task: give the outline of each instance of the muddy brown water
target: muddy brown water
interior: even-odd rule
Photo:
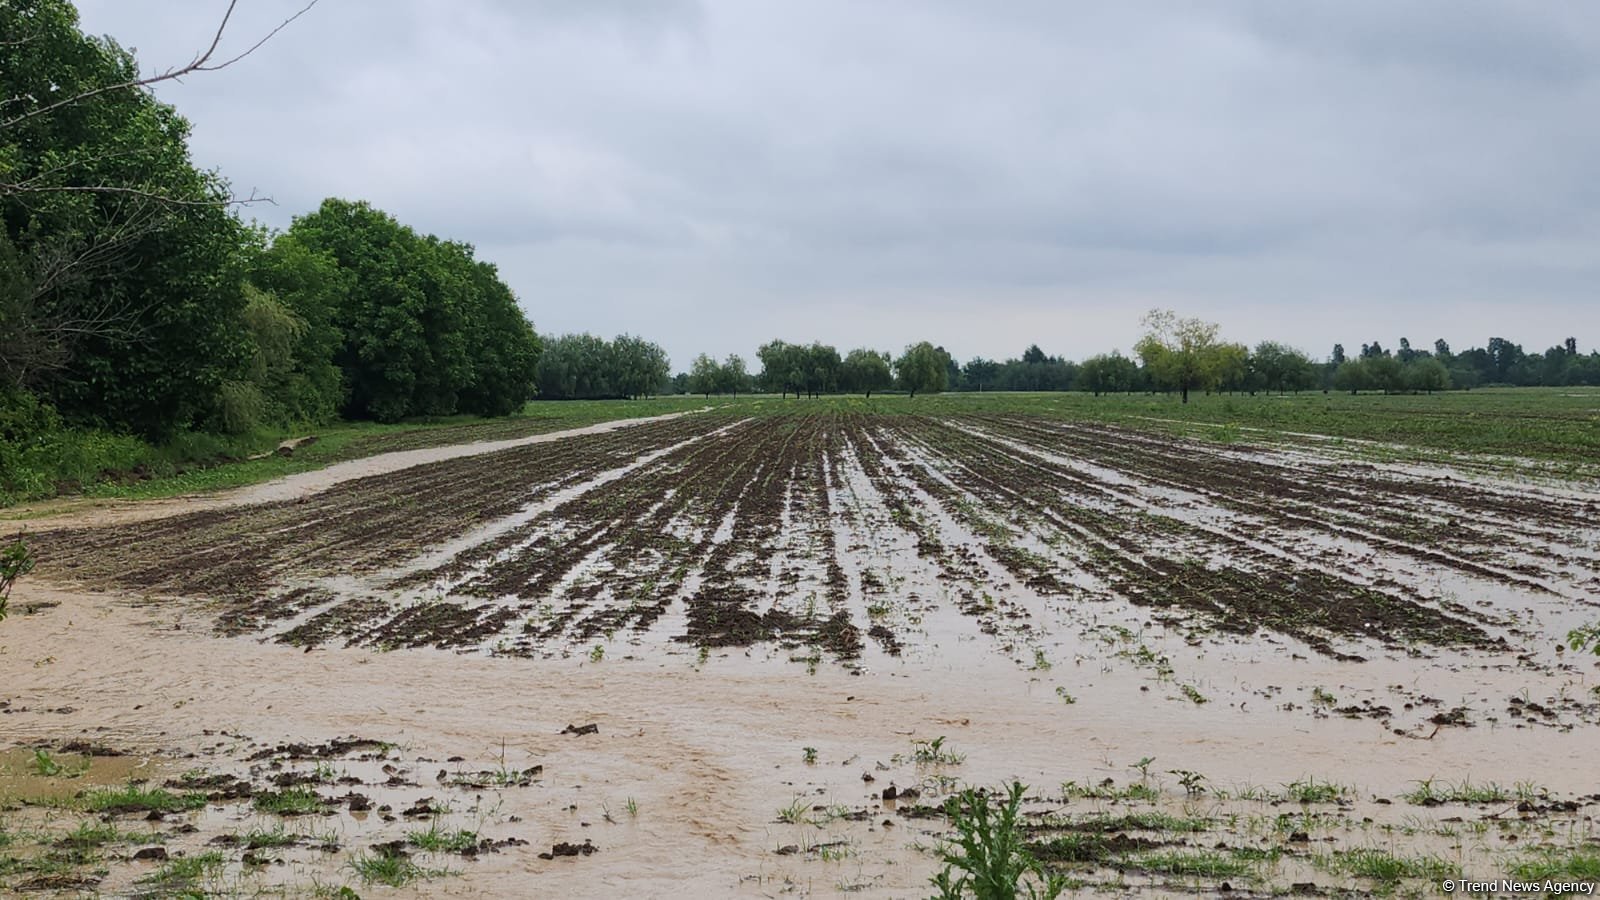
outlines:
[[[1600,534],[1584,518],[1600,498],[1594,485],[1530,485],[1457,472],[1459,491],[1433,492],[1439,473],[1373,466],[1328,452],[1220,449],[1106,429],[1011,421],[750,421],[708,416],[534,437],[587,466],[580,480],[529,474],[526,497],[502,512],[505,480],[541,470],[523,447],[485,447],[360,466],[230,497],[113,511],[101,527],[42,535],[41,571],[16,589],[17,614],[0,627],[0,744],[30,747],[86,739],[161,765],[245,774],[261,748],[356,735],[389,743],[397,786],[359,759],[330,760],[396,810],[432,794],[446,800],[445,824],[528,845],[425,864],[449,872],[397,891],[361,883],[349,864],[365,843],[402,838],[420,823],[341,810],[295,828],[340,835],[340,852],[300,850],[262,872],[230,867],[227,888],[352,883],[365,896],[613,896],[926,895],[942,820],[913,818],[882,789],[919,787],[934,806],[955,786],[1021,779],[1048,802],[1064,784],[1147,783],[1159,794],[1148,806],[1179,814],[1266,821],[1301,808],[1269,797],[1308,778],[1349,787],[1327,846],[1428,853],[1478,877],[1500,876],[1531,838],[1504,830],[1516,804],[1420,808],[1398,799],[1424,782],[1517,785],[1553,798],[1600,795],[1600,668],[1556,649],[1568,627],[1593,618]],[[1419,609],[1480,638],[1387,637],[1333,617],[1237,632],[1228,607],[1151,605],[1151,571],[1107,557],[1109,547],[1138,560],[1193,559],[1198,571],[1231,571],[1238,604],[1255,604],[1262,575],[1288,567],[1381,615]],[[394,477],[421,463],[452,466],[428,517],[458,498],[459,525],[362,533],[343,504],[305,513],[336,487],[350,510],[379,510]],[[1373,888],[1270,832],[1218,826],[1225,839],[1286,852],[1259,884]],[[259,565],[237,597],[212,578],[241,530],[269,520],[284,552]],[[215,835],[273,824],[244,805],[218,803],[170,846],[201,852]],[[446,790],[434,771],[537,767],[531,786]],[[1526,825],[1554,846],[1584,846],[1594,807],[1585,799],[1572,812]],[[1215,890],[1216,880],[1131,871],[1113,883],[1155,894]],[[1412,509],[1356,520],[1354,498],[1375,487],[1419,497]],[[316,592],[309,606],[228,620],[228,614],[293,589]],[[217,510],[187,529],[194,542],[139,543],[162,523]],[[933,766],[912,760],[913,741],[941,738],[964,760]],[[831,617],[864,634],[877,625],[893,642],[861,637],[854,652],[816,625]],[[439,646],[407,646],[392,622],[438,622]],[[153,864],[116,865],[98,890],[130,890]],[[1051,808],[1080,815],[1123,809],[1123,802],[1080,798]],[[594,855],[540,859],[556,843],[597,845]],[[1471,516],[1477,530],[1458,542],[1433,525]],[[1495,823],[1488,835],[1459,837],[1449,818]],[[747,633],[722,630],[744,610],[763,623]],[[606,433],[642,447],[589,453]],[[1184,791],[1182,771],[1204,775],[1204,792]],[[1301,520],[1319,505],[1338,532]],[[1321,479],[1327,488],[1296,497],[1295,484]],[[92,510],[60,524],[98,527]],[[341,609],[337,627],[304,626]],[[25,769],[31,749],[5,757]],[[561,733],[592,722],[598,734]]]

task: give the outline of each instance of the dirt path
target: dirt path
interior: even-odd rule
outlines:
[[[581,427],[502,440],[473,442],[380,453],[278,478],[267,482],[224,491],[149,500],[131,500],[80,498],[15,506],[3,511],[3,520],[12,520],[26,529],[91,527],[138,522],[199,511],[302,498],[354,479],[387,474],[430,463],[480,455],[586,435],[602,434],[636,425],[667,421],[704,412],[710,408],[654,416],[614,420]]]

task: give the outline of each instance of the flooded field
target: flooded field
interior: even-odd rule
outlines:
[[[431,457],[359,462],[218,500],[167,502],[32,524],[38,573],[18,588],[0,643],[0,828],[0,889],[60,892],[387,895],[928,896],[951,825],[944,802],[962,788],[1025,783],[1022,830],[1034,856],[1074,888],[1155,893],[1431,893],[1443,878],[1600,876],[1600,667],[1563,646],[1568,630],[1600,619],[1600,484],[1505,474],[1476,460],[1389,464],[1366,448],[1308,437],[1282,444],[1210,443],[1142,429],[1002,412],[897,416],[770,401]]]

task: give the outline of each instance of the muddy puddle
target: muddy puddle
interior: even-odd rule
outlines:
[[[1600,851],[1591,827],[1600,796],[1600,661],[1565,649],[1565,631],[1600,616],[1600,498],[1590,489],[1368,462],[1303,447],[1243,450],[1122,429],[1024,417],[703,416],[557,438],[343,480],[312,493],[140,522],[38,530],[39,576],[17,588],[19,614],[0,627],[0,739],[17,747],[4,760],[26,773],[38,750],[84,740],[147,760],[148,773],[95,757],[83,785],[6,801],[0,886],[53,876],[61,890],[174,890],[199,878],[214,893],[353,891],[366,895],[927,896],[956,791],[1022,781],[1025,839],[1070,887],[1149,893],[1423,891],[1442,878],[1587,871]],[[100,793],[133,780],[173,793],[178,805],[156,820],[106,808]],[[64,833],[87,827],[105,838],[91,848],[61,845]]]

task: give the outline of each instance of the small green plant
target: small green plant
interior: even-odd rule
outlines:
[[[366,853],[352,859],[349,865],[365,883],[399,888],[417,880],[427,874],[412,859],[401,850],[385,848]]]
[[[436,818],[427,830],[415,830],[408,833],[407,839],[410,844],[428,852],[464,853],[476,847],[479,839],[475,832],[459,829],[441,829]]]
[[[287,816],[312,814],[321,812],[324,808],[323,800],[314,790],[303,787],[295,787],[276,792],[263,792],[256,794],[253,800],[254,807],[261,812]]]
[[[810,809],[810,804],[802,797],[796,797],[788,806],[780,808],[777,814],[779,821],[790,824],[801,824],[805,822]]]
[[[604,646],[600,644],[596,644],[590,650],[588,656],[591,662],[597,663],[603,661],[605,654],[605,650]]]
[[[1032,668],[1039,671],[1047,671],[1051,669],[1052,665],[1042,649],[1034,649],[1034,664]]]
[[[1070,705],[1077,703],[1076,697],[1069,692],[1062,686],[1058,686],[1055,690],[1056,694],[1065,704]]]
[[[803,761],[809,765],[815,765],[818,760],[818,750],[814,747],[807,746],[803,748]]]
[[[1187,795],[1191,797],[1196,797],[1205,793],[1207,789],[1205,775],[1189,770],[1169,770],[1169,774],[1178,775],[1180,783],[1184,788]]]
[[[1190,684],[1181,684],[1180,691],[1187,700],[1197,705],[1205,704],[1209,700],[1196,688]]]
[[[1408,878],[1420,878],[1436,881],[1458,877],[1459,871],[1454,865],[1444,860],[1432,856],[1410,857],[1398,857],[1385,850],[1376,848],[1360,848],[1336,853],[1329,865],[1332,870],[1389,884]]]
[[[1329,692],[1320,686],[1315,686],[1312,692],[1312,705],[1320,707],[1332,707],[1337,703],[1336,698]]]
[[[1512,868],[1512,874],[1516,879],[1526,881],[1543,881],[1552,879],[1569,880],[1583,882],[1600,882],[1600,850],[1579,848],[1564,851],[1546,850],[1539,856],[1521,861]]]
[[[1575,652],[1583,652],[1592,650],[1596,655],[1600,655],[1600,621],[1592,624],[1573,629],[1567,634],[1568,643]]]
[[[154,885],[162,895],[189,897],[209,896],[199,887],[199,882],[220,872],[226,861],[222,853],[217,851],[210,851],[192,856],[182,856],[173,858],[155,872],[141,881]]]
[[[245,847],[252,850],[278,848],[295,845],[298,841],[299,836],[286,830],[281,823],[270,830],[256,828],[242,835],[242,842]]]
[[[74,849],[89,849],[112,843],[133,839],[135,836],[122,833],[112,823],[84,822],[61,838],[59,845]]]
[[[1326,781],[1320,782],[1314,777],[1295,781],[1284,786],[1284,794],[1286,798],[1303,804],[1326,803],[1336,803],[1343,799],[1349,791],[1345,786]]]
[[[939,848],[938,855],[946,867],[931,879],[940,900],[975,897],[979,900],[1011,900],[1021,895],[1033,899],[1059,897],[1066,887],[1061,878],[1046,871],[1027,849],[1023,836],[1020,808],[1027,787],[1014,781],[996,804],[987,793],[969,788],[947,801],[946,809],[956,836]]]
[[[1147,779],[1149,775],[1149,766],[1155,761],[1154,757],[1144,756],[1130,767],[1136,769],[1140,772],[1141,779]]]
[[[958,765],[965,761],[965,754],[960,754],[944,749],[945,736],[940,736],[931,740],[914,740],[911,758],[914,763],[936,765]]]
[[[65,772],[65,767],[53,758],[52,754],[46,749],[35,749],[33,757],[30,763],[30,767],[35,774],[45,777],[55,777]]]
[[[631,818],[637,818],[639,810],[638,804],[634,797],[629,796],[625,804],[625,810]]]
[[[1430,778],[1418,782],[1414,790],[1401,796],[1403,800],[1412,805],[1433,806],[1445,803],[1499,803],[1511,799],[1511,794],[1497,783],[1475,784],[1466,779],[1455,783],[1440,781]]]
[[[122,788],[107,788],[89,792],[84,798],[86,808],[94,812],[114,813],[133,812],[159,812],[168,813],[201,809],[207,804],[206,794],[195,792],[176,794],[160,788],[151,789],[138,785],[129,785]]]
[[[19,535],[10,545],[0,552],[0,620],[4,620],[8,613],[9,598],[15,582],[32,570],[34,562],[23,538]]]

